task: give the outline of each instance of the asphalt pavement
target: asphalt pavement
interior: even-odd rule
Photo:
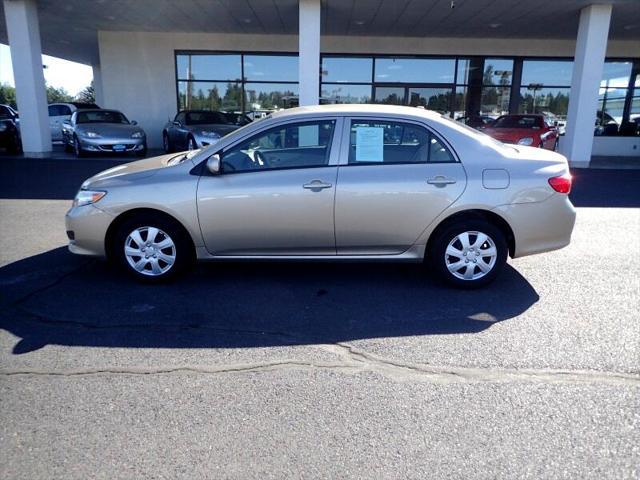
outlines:
[[[149,287],[133,283],[101,261],[73,256],[66,251],[63,215],[83,179],[122,160],[0,159],[0,478],[241,478],[638,478],[640,474],[640,170],[575,170],[574,202],[579,210],[572,245],[560,251],[510,261],[503,275],[484,291],[457,291],[440,285],[419,265],[366,264],[240,263],[201,265],[175,284]]]

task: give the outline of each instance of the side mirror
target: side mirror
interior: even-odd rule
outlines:
[[[181,125],[182,124],[178,121],[175,121],[175,120],[171,123],[174,125],[180,127]]]
[[[137,121],[133,120],[129,123],[131,123],[131,125],[137,125],[138,123]]]
[[[210,173],[214,175],[218,175],[220,173],[221,163],[220,155],[218,154],[214,154],[207,160],[206,165],[207,169]]]

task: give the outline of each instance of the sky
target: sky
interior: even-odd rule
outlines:
[[[61,59],[54,57],[43,55],[43,64],[47,66],[44,70],[44,76],[47,84],[57,88],[64,88],[70,94],[74,96],[90,84],[92,80],[93,76],[91,67],[86,65]],[[0,84],[8,84],[15,87],[10,52],[8,45],[0,44]]]

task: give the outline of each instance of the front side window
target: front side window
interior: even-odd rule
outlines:
[[[353,165],[370,164],[399,164],[447,162],[455,162],[453,155],[443,143],[426,129],[417,125],[407,123],[387,121],[352,120],[350,134],[350,146],[348,163]]]
[[[283,125],[259,133],[226,151],[222,157],[222,170],[226,173],[258,171],[277,169],[304,168],[319,167],[328,165],[332,138],[335,126],[335,120],[307,122]]]

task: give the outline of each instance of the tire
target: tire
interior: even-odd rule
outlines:
[[[85,153],[82,149],[79,141],[77,137],[77,136],[74,135],[73,140],[73,150],[77,158],[85,157]]]
[[[20,139],[16,133],[14,133],[9,142],[7,147],[7,151],[12,154],[17,154],[21,152],[21,143]]]
[[[431,245],[428,260],[440,279],[455,287],[470,289],[482,287],[489,284],[498,276],[507,260],[508,248],[505,236],[499,228],[483,219],[470,219],[455,222],[438,232]],[[480,235],[486,236],[486,240],[477,246],[478,239],[483,240]],[[462,241],[466,239],[468,244],[466,248]],[[460,252],[457,256],[454,252]]]
[[[163,146],[165,153],[173,153],[174,149],[171,143],[167,132],[163,132]]]
[[[136,280],[145,283],[160,283],[172,280],[189,268],[194,263],[194,252],[192,244],[183,228],[175,221],[161,215],[152,213],[138,215],[127,220],[120,225],[114,237],[110,249],[110,258],[116,262],[127,274]],[[155,241],[148,245],[149,235],[155,234]]]
[[[191,136],[189,136],[187,142],[187,150],[191,151],[194,150],[198,149],[197,143],[193,137]]]
[[[65,140],[67,139],[63,139],[64,147],[65,152],[69,153],[73,152],[73,147]]]

